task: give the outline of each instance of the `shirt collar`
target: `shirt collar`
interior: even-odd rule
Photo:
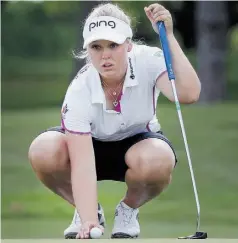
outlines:
[[[100,76],[96,69],[92,66],[92,70],[93,74],[90,78],[93,80],[90,80],[91,86],[91,95],[92,103],[104,103],[105,98],[103,88],[102,88]]]
[[[92,98],[91,96],[92,102],[93,103],[103,103],[105,102],[105,98],[103,88],[102,90],[101,82],[99,74],[96,69],[92,66],[92,77],[90,74],[90,78],[92,78],[92,80],[90,80],[92,84],[91,88],[91,92]],[[123,93],[124,93],[126,88],[129,87],[137,86],[138,84],[138,82],[135,71],[135,57],[131,51],[128,56],[127,65],[128,65],[124,83],[123,88]]]

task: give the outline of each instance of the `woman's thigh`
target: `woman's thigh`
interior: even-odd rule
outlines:
[[[152,182],[159,179],[160,180],[166,179],[170,177],[172,172],[175,165],[175,156],[170,146],[163,140],[155,138],[147,138],[135,144],[128,150],[126,154],[125,159],[127,165],[130,169],[132,174],[134,171],[134,176],[137,175],[137,181],[139,177],[141,180],[150,181]]]
[[[92,139],[94,150],[95,160],[97,176],[97,181],[105,180],[124,181],[124,178],[127,167],[124,160],[124,156],[128,147],[127,143],[125,141],[105,142],[99,141],[93,138]],[[58,136],[60,137],[65,136],[65,131],[61,126],[56,126],[47,129],[41,132],[39,136],[48,137],[49,133],[53,132],[57,132],[62,135]],[[64,156],[68,156],[68,161],[70,164],[68,153]],[[50,141],[47,141],[49,148],[49,145]],[[68,150],[64,150],[61,152],[65,152]]]
[[[46,130],[40,133],[33,141],[30,146],[29,151],[29,159],[35,169],[41,171],[45,171],[45,172],[49,171],[53,172],[54,171],[63,171],[69,168],[69,158],[67,146],[64,133],[60,131],[60,127],[55,127]]]
[[[158,157],[166,156],[171,157],[175,164],[177,163],[177,158],[175,150],[172,144],[168,139],[168,138],[164,136],[162,132],[144,132],[146,133],[142,133],[138,134],[131,138],[133,141],[133,146],[131,146],[128,150],[126,154],[126,163],[128,164],[127,158],[130,157],[135,157],[139,156],[148,157]]]

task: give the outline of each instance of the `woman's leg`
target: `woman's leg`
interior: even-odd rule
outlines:
[[[125,181],[128,187],[127,192],[124,198],[117,206],[115,216],[114,226],[112,232],[112,238],[136,238],[140,233],[140,226],[138,221],[139,207],[157,196],[167,187],[171,180],[172,176],[172,172],[176,162],[176,158],[173,150],[170,145],[169,141],[162,135],[158,133],[142,133],[144,134],[139,134],[129,140],[129,148],[125,155],[125,162],[128,167],[125,174]]]
[[[137,208],[141,206],[152,199],[157,196],[168,186],[171,181],[172,176],[172,172],[175,165],[175,156],[173,151],[169,145],[164,141],[160,139],[154,138],[148,138],[137,143],[132,146],[127,152],[125,158],[126,164],[128,165],[128,169],[126,173],[125,179],[128,189],[125,197],[123,201],[132,208]]]
[[[33,169],[37,176],[45,186],[55,193],[60,196],[74,206],[74,201],[72,192],[71,179],[71,172],[69,156],[66,142],[64,134],[60,127],[49,129],[49,130],[41,134],[34,140],[30,146],[29,151],[29,160],[31,164]],[[76,209],[74,215],[71,225],[65,229],[64,234],[65,238],[70,238],[75,239],[78,232],[78,229],[81,225],[81,220],[79,215]],[[105,219],[103,210],[100,204],[98,210],[98,215],[99,223],[103,226],[105,226]]]
[[[43,184],[55,193],[60,196],[74,206],[74,201],[72,193],[70,174],[70,164],[67,146],[65,138],[65,134],[57,131],[48,131],[41,134],[34,140],[30,146],[29,151],[28,157],[34,171]]]

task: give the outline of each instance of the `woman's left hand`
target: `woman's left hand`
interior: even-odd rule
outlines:
[[[157,3],[156,3],[149,5],[150,6],[144,8],[146,14],[151,23],[154,30],[157,34],[159,34],[156,23],[159,21],[163,21],[165,25],[167,35],[173,34],[173,22],[172,17],[169,11],[161,5]]]

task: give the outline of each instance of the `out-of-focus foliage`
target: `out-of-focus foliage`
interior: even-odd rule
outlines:
[[[77,22],[84,9],[85,1],[43,1],[37,2],[19,1],[17,2],[6,2],[2,11],[2,54],[5,56],[37,57],[42,56],[57,56],[66,55],[75,46],[78,27],[83,22]],[[175,30],[184,42],[186,47],[191,47],[195,44],[194,35],[193,20],[194,2],[176,1],[161,1],[160,3],[169,9],[173,17]],[[144,7],[156,1],[112,1],[124,9],[131,17],[135,34],[135,38],[150,41],[155,39],[155,35],[144,12]],[[230,19],[230,24],[234,24],[238,17],[238,6],[234,3],[229,3]],[[231,4],[235,6],[230,6]]]
[[[231,28],[230,31],[230,41],[231,49],[235,51],[236,52],[238,52],[238,23],[237,25]]]
[[[35,3],[29,2],[9,2],[6,6],[4,11],[2,14],[2,54],[5,56],[19,56],[24,57],[39,56],[55,56],[66,55],[66,52],[72,48],[76,35],[75,26],[71,23],[75,21],[76,16],[79,12],[79,2],[44,2],[46,3],[39,2]]]
[[[115,1],[113,2],[117,4],[123,9],[124,9],[127,14],[131,17],[132,21],[132,26],[134,30],[136,39],[148,39],[146,40],[154,39],[155,34],[153,30],[150,26],[150,22],[146,16],[145,12],[144,11],[144,7],[149,5],[155,3],[155,1]],[[167,8],[170,9],[172,16],[174,12],[179,11],[181,10],[183,6],[183,2],[182,1],[174,2],[165,1],[161,1],[160,3]]]
[[[2,101],[3,108],[14,108],[23,107],[49,105],[60,103],[59,97],[63,97],[66,88],[71,78],[74,67],[75,61],[72,57],[72,50],[81,50],[82,27],[84,19],[93,2],[83,1],[37,1],[33,2],[27,1],[5,1],[1,3],[2,9],[2,27],[1,31],[2,37],[2,94],[4,93]],[[196,59],[194,29],[194,2],[190,1],[160,1],[160,3],[169,9],[173,17],[175,34],[180,44],[194,66],[196,67]],[[135,35],[135,39],[143,40],[148,44],[158,45],[158,41],[149,21],[144,12],[144,7],[156,1],[111,1],[122,7],[123,10],[131,16]],[[238,18],[238,4],[234,2],[229,2],[229,32],[227,36],[228,54],[228,83],[233,85],[228,96],[237,97],[235,85],[237,83],[236,62],[237,57],[238,39]],[[39,90],[43,90],[48,88],[49,97],[44,92],[44,101],[40,95],[33,95]],[[38,81],[42,86],[38,88]],[[22,99],[23,93],[26,98]],[[98,5],[102,2],[98,0]],[[26,95],[30,92],[31,96]]]

